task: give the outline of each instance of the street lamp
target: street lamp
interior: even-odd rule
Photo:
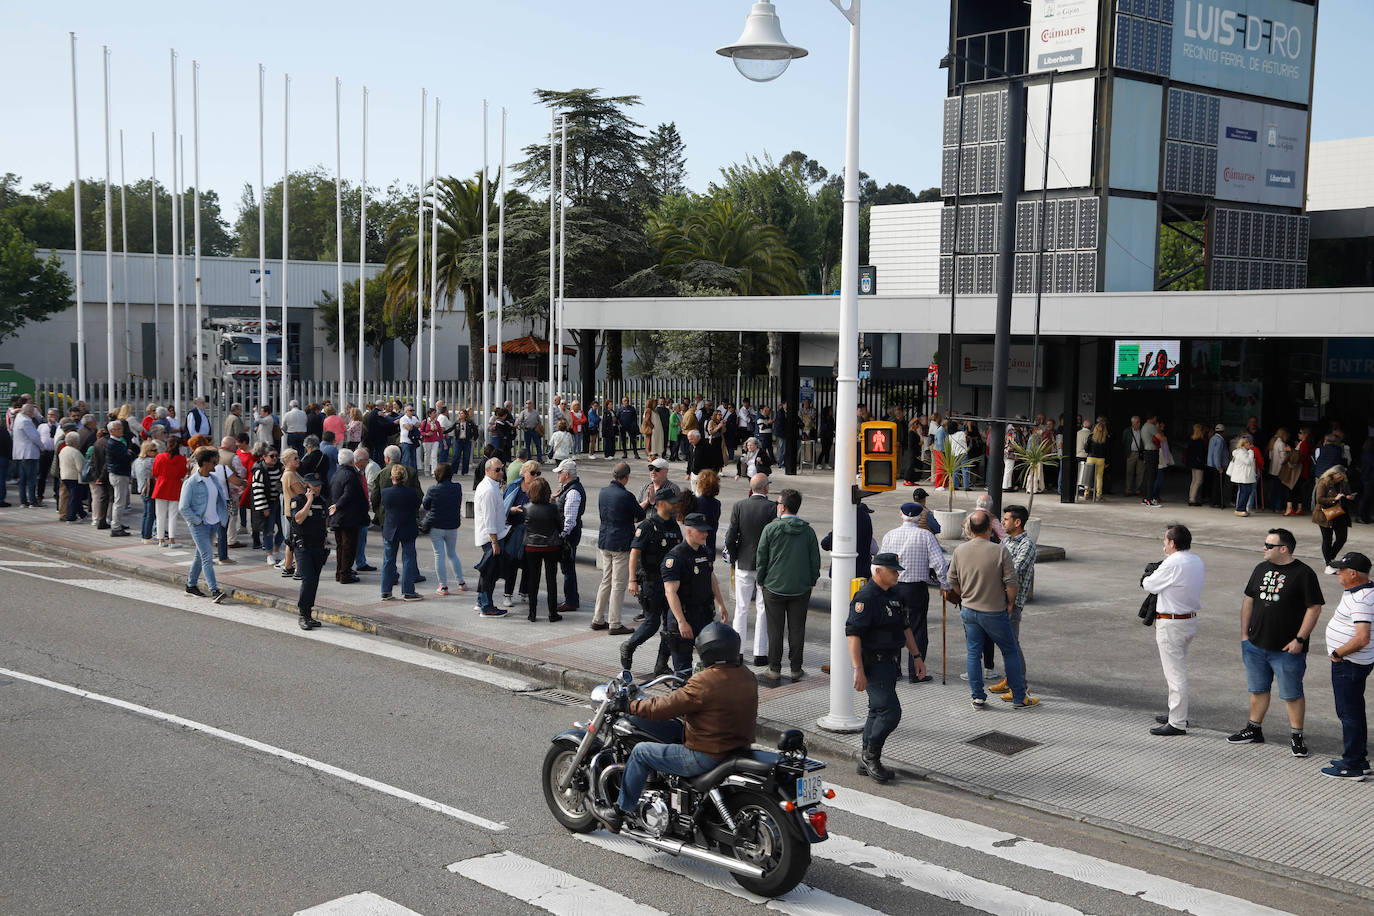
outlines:
[[[838,0],[830,1],[850,23],[850,32],[843,210],[841,296],[839,313],[836,424],[836,469],[833,481],[832,518],[833,541],[830,628],[830,675],[829,712],[817,721],[822,729],[847,733],[860,730],[864,722],[854,714],[853,672],[844,627],[848,614],[849,588],[856,566],[856,513],[853,494],[857,439],[858,239],[859,205],[858,181],[859,123],[860,0],[850,0],[847,7]],[[805,56],[808,51],[788,43],[782,35],[772,2],[755,2],[740,40],[716,52],[732,59],[743,76],[756,81],[767,81],[783,74],[791,60]]]

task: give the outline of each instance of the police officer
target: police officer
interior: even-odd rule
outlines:
[[[656,491],[655,511],[637,525],[631,545],[629,565],[630,593],[637,596],[644,611],[643,620],[632,635],[619,648],[620,661],[623,669],[631,670],[634,650],[662,629],[667,606],[660,570],[664,559],[670,550],[682,543],[682,534],[676,519],[677,489],[662,488]],[[654,672],[655,676],[668,671],[669,645],[666,633],[661,638]]]
[[[895,774],[880,762],[885,741],[900,721],[902,712],[896,691],[900,670],[901,651],[904,646],[910,652],[918,677],[925,677],[925,664],[909,625],[905,606],[896,588],[902,568],[895,553],[885,552],[873,556],[871,580],[854,594],[845,627],[854,674],[854,689],[867,692],[869,709],[863,732],[863,748],[858,768],[858,774],[870,776],[881,784],[889,781]]]
[[[713,602],[722,622],[729,623],[728,612],[714,574],[710,550],[706,544],[712,526],[703,513],[690,513],[683,522],[685,540],[669,551],[661,567],[661,577],[670,615],[665,617],[664,630],[667,635],[674,669],[679,671],[691,668],[695,635],[714,619]]]
[[[320,627],[321,623],[313,618],[313,609],[320,575],[328,554],[326,547],[327,520],[326,509],[321,495],[323,480],[319,474],[308,474],[304,479],[306,491],[294,496],[290,502],[292,544],[301,581],[298,599],[299,625],[302,629],[309,630]]]

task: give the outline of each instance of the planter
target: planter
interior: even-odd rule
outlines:
[[[1027,519],[1026,527],[1026,531],[1033,543],[1038,544],[1041,531],[1042,519],[1038,517],[1031,517]]]
[[[961,509],[948,510],[932,509],[935,518],[941,527],[941,533],[937,536],[941,540],[963,540],[962,527],[967,514],[967,510]]]

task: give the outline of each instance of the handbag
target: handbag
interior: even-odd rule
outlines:
[[[1340,502],[1330,507],[1321,508],[1320,510],[1324,518],[1327,522],[1331,522],[1338,518],[1346,515],[1346,511]]]

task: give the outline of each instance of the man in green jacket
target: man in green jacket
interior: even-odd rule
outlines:
[[[769,662],[767,671],[760,676],[764,686],[776,686],[780,683],[784,623],[787,630],[791,680],[795,682],[805,677],[802,665],[806,619],[811,591],[820,574],[820,554],[816,534],[810,525],[797,516],[802,500],[801,494],[795,489],[783,489],[778,498],[778,517],[764,527],[757,550],[756,563],[757,582],[763,593],[768,630]]]

